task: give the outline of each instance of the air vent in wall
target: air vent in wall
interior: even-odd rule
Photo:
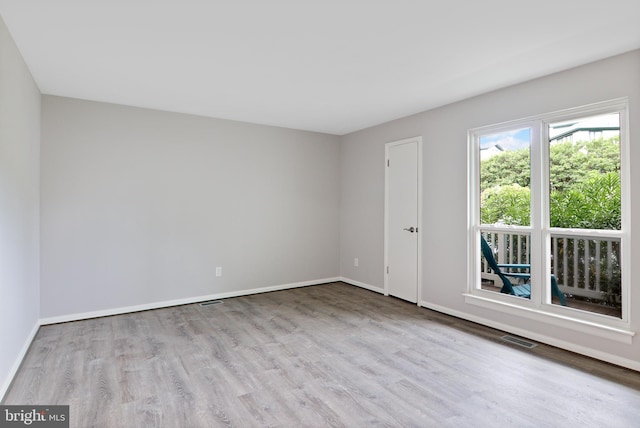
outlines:
[[[507,342],[512,343],[525,348],[529,349],[533,348],[537,346],[537,344],[530,342],[526,341],[526,340],[508,335],[506,335],[501,337],[501,339]]]

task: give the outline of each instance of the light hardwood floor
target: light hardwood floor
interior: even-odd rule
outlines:
[[[341,283],[323,285],[229,299],[206,307],[195,304],[41,327],[3,404],[69,404],[72,427],[215,427],[219,426],[340,427],[640,427],[640,373],[631,371],[543,345],[529,350],[500,341],[504,333],[437,313],[391,298]]]

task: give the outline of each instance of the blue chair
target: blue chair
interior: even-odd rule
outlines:
[[[529,272],[509,272],[510,269],[530,270],[530,264],[498,264],[495,259],[491,248],[482,235],[481,238],[481,245],[482,253],[492,271],[502,280],[503,286],[500,292],[530,299],[531,295],[531,286],[529,282],[531,275]],[[562,306],[567,306],[566,300],[564,295],[559,289],[555,275],[551,274],[551,278],[552,294],[558,297]],[[527,282],[520,285],[514,285],[508,277],[523,279]]]

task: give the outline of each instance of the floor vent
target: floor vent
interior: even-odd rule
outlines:
[[[507,342],[529,349],[531,349],[537,346],[537,344],[528,341],[515,337],[508,335],[506,335],[501,337],[501,339]]]
[[[222,303],[224,302],[221,300],[211,300],[209,301],[202,302],[201,301],[200,306],[206,306]]]

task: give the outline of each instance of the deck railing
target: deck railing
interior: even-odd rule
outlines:
[[[551,271],[556,277],[560,290],[565,294],[596,300],[605,300],[611,303],[619,302],[621,281],[620,272],[620,239],[597,236],[589,236],[586,232],[584,236],[552,234],[551,239]],[[528,234],[487,231],[482,231],[483,235],[493,250],[497,263],[530,263],[530,238]],[[493,281],[501,286],[501,282],[498,276],[493,274],[483,257],[481,268],[481,278]]]

